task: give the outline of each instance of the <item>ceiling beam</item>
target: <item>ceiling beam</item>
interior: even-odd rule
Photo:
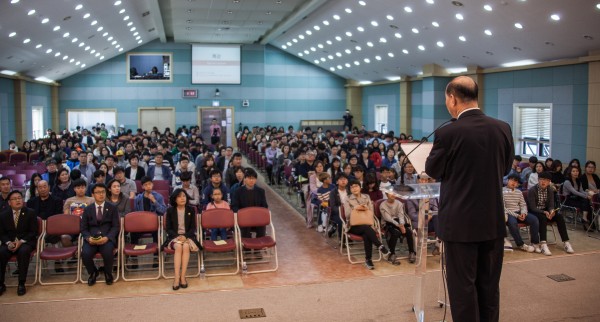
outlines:
[[[155,25],[156,30],[162,43],[166,43],[167,41],[165,30],[164,26],[161,12],[158,0],[149,0],[149,7],[151,15]]]
[[[289,17],[278,24],[260,39],[260,44],[263,45],[268,44],[270,41],[279,36],[293,26],[327,2],[327,0],[311,0],[306,2],[298,9],[289,16]]]

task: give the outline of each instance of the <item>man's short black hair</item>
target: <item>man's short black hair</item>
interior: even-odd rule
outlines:
[[[148,176],[143,176],[140,181],[141,181],[142,186],[143,185],[148,182],[152,182],[152,178],[151,178]]]
[[[257,178],[257,173],[254,169],[250,168],[246,168],[244,172],[244,176],[247,178]]]
[[[105,157],[105,161],[109,159],[113,159],[111,160],[116,161],[116,157],[112,155],[109,155]]]
[[[92,188],[92,193],[93,193],[98,189],[96,188],[101,188],[105,190],[106,192],[107,188],[106,185],[103,183],[99,183],[95,184]]]
[[[517,180],[515,181],[520,182],[520,176],[518,174],[514,173],[510,174],[507,178],[507,180]]]
[[[191,172],[183,172],[180,176],[180,180],[183,181],[190,181],[192,177]]]
[[[125,169],[124,168],[120,166],[117,166],[113,168],[113,174],[115,175],[120,172],[121,172],[125,173]]]
[[[238,157],[242,158],[242,154],[239,152],[235,152],[232,156],[232,158],[236,158]]]
[[[87,187],[85,186],[87,186],[87,182],[83,179],[81,178],[76,180],[72,182],[73,188],[75,188],[81,186]]]
[[[93,174],[93,177],[96,178],[103,176],[105,176],[107,175],[103,172],[105,171],[100,170],[96,170]]]
[[[354,185],[359,185],[359,186],[361,185],[359,181],[355,179],[353,179],[349,181],[348,186],[350,187]]]
[[[348,179],[348,176],[343,172],[342,172],[338,174],[335,179],[336,183],[339,179],[343,178]]]
[[[10,191],[7,197],[8,200],[10,200],[13,194],[19,194],[22,198],[23,196],[23,195],[21,191],[17,190],[14,190]]]
[[[1,177],[0,178],[0,182],[3,181],[9,181],[9,182],[11,181],[9,177],[5,176]]]
[[[217,169],[214,169],[210,171],[209,176],[212,177],[214,175],[219,175],[220,178],[222,176],[221,172]]]
[[[447,85],[446,90],[446,95],[453,95],[461,100],[465,102],[478,101],[478,85],[474,80],[470,86],[465,84],[467,82],[453,80]]]

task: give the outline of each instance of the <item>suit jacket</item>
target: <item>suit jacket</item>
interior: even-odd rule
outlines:
[[[167,246],[169,242],[178,236],[178,221],[177,208],[175,207],[168,208],[165,216],[166,224],[167,237],[163,245],[163,246]],[[196,223],[195,218],[196,212],[194,208],[188,205],[185,210],[184,224],[185,226],[185,237],[192,240],[200,247],[196,234]]]
[[[145,175],[145,171],[143,167],[139,166],[138,166],[135,178],[131,178],[131,167],[127,167],[125,170],[125,177],[135,181],[137,180],[141,180],[141,178]]]
[[[426,162],[425,170],[428,175],[441,180],[441,188],[439,202],[439,223],[436,230],[441,240],[453,242],[478,242],[505,237],[505,223],[502,192],[502,178],[510,170],[514,153],[513,141],[510,126],[506,123],[487,116],[480,109],[473,109],[465,112],[455,121],[437,130],[432,150]]]
[[[163,164],[161,167],[162,169],[162,175],[164,179],[170,182],[172,181],[172,173],[171,168]],[[149,166],[147,173],[147,177],[148,176],[154,180],[155,168],[157,167],[154,165],[150,166]]]
[[[157,213],[157,215],[162,216],[167,209],[163,196],[159,193],[155,191],[151,191],[151,193],[154,197],[156,201],[153,205],[152,203],[149,211]],[[144,192],[142,191],[141,193],[137,194],[134,200],[134,211],[144,211]]]
[[[53,196],[54,195],[49,195],[49,199],[50,206],[46,214],[40,214],[41,208],[41,199],[38,195],[27,201],[27,207],[33,210],[35,215],[42,218],[44,220],[53,215],[59,214],[63,214],[63,200]]]
[[[240,209],[248,207],[259,207],[268,208],[267,200],[266,199],[265,190],[255,185],[251,191],[244,185],[238,188],[236,192],[235,197],[232,201],[231,208],[235,213]],[[254,198],[250,200],[248,197],[250,194],[254,194]]]
[[[10,207],[0,212],[0,240],[3,245],[10,241],[15,241],[15,239],[23,240],[29,245],[35,249],[37,246],[38,220],[33,210],[25,207],[21,208],[19,221],[16,228],[14,224],[13,210]]]
[[[115,247],[118,245],[117,240],[120,228],[120,219],[117,207],[107,201],[106,201],[103,207],[103,216],[101,222],[98,222],[96,214],[97,210],[97,206],[95,202],[85,208],[81,220],[80,226],[82,235],[86,243],[88,238],[99,233],[104,237],[108,237]]]

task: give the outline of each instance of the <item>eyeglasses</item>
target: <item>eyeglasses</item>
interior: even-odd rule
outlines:
[[[106,193],[106,191],[96,191],[94,192],[93,193],[93,194],[97,194],[101,195]]]
[[[8,200],[13,201],[19,201],[24,199],[21,197],[14,197],[16,198],[11,198]]]

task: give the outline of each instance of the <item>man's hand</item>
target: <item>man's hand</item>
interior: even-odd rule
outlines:
[[[524,221],[527,215],[526,213],[523,213],[519,215],[518,218],[519,220]]]
[[[88,240],[87,240],[90,245],[96,245],[98,241],[94,239],[91,237],[89,237]]]
[[[98,245],[102,245],[106,244],[109,240],[108,237],[103,237],[98,241],[95,243]]]
[[[153,203],[157,202],[156,201],[156,199],[153,194],[149,193],[145,196]]]
[[[403,225],[399,225],[399,228],[402,234],[406,234],[406,230],[404,226]]]

